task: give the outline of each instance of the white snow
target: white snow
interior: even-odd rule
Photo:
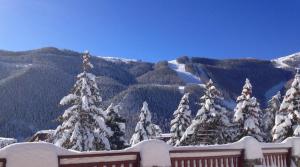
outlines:
[[[188,84],[201,84],[203,83],[201,79],[202,78],[198,78],[200,77],[194,75],[189,72],[188,73],[185,69],[185,64],[181,64],[176,61],[177,60],[173,60],[168,62],[169,63],[169,67],[175,71],[176,71],[179,77]]]
[[[259,143],[255,138],[247,136],[236,142],[228,144],[203,146],[195,146],[173,147],[162,141],[156,140],[149,140],[143,141],[134,146],[124,150],[116,151],[109,151],[109,153],[124,152],[140,152],[141,162],[141,166],[145,167],[154,166],[166,167],[171,166],[170,157],[199,157],[233,155],[239,154],[239,150],[244,149],[245,158],[250,160],[263,158],[263,153],[281,152],[286,153],[288,148],[292,148],[292,156],[300,157],[300,137],[291,137],[280,143]],[[107,153],[107,151],[96,151],[85,153],[80,153],[75,151],[63,149],[54,145],[49,143],[40,142],[38,143],[21,143],[13,144],[2,149],[0,149],[0,158],[7,158],[7,167],[18,167],[22,166],[29,167],[58,167],[58,161],[57,156],[60,155],[92,154]],[[127,155],[120,157],[107,157],[110,159],[103,159],[103,157],[78,159],[78,158],[67,160],[61,161],[65,164],[75,162],[76,159],[76,164],[80,159],[80,162],[103,161],[107,162],[109,160],[114,161],[119,158],[122,160],[134,159],[135,157]],[[179,151],[184,149],[185,153],[169,153],[169,151]],[[206,150],[206,152],[201,152],[201,150]]]
[[[34,64],[16,64],[16,66],[15,64],[16,68],[26,68],[32,66]]]
[[[184,93],[185,86],[178,86],[178,88],[180,92],[180,93]]]
[[[52,134],[56,131],[52,129],[47,129],[49,130],[41,130],[37,132],[36,133],[36,134],[41,133]]]
[[[0,137],[0,148],[2,148],[9,145],[17,142],[17,140],[13,138],[6,138]]]
[[[287,65],[285,61],[292,61],[295,57],[300,55],[300,51],[299,53],[296,53],[286,56],[271,60],[271,61],[275,63],[278,68],[289,68],[290,66],[288,64]]]
[[[170,133],[163,133],[161,134],[160,134],[156,137],[166,138],[170,138],[172,134]]]
[[[141,166],[146,167],[151,167],[156,166],[163,167],[167,167],[171,166],[171,163],[169,154],[169,150],[173,149],[172,148],[171,146],[162,141],[158,140],[147,140],[139,143],[133,147],[127,150],[132,151],[138,151],[140,152],[141,162]]]
[[[1,149],[0,153],[0,157],[2,158],[6,158],[7,160],[7,167],[22,167],[20,166],[29,167],[58,167],[58,164],[57,155],[71,154],[73,152],[54,146],[53,144],[45,143],[17,143],[19,144],[14,144]]]
[[[99,57],[105,59],[106,61],[115,62],[122,62],[125,63],[136,62],[139,60],[133,59],[122,58],[114,57]]]
[[[210,150],[219,149],[223,150],[230,149],[228,150],[240,149],[244,149],[244,153],[245,159],[259,159],[263,158],[262,148],[264,143],[263,144],[257,141],[254,137],[249,136],[245,136],[247,137],[244,137],[238,141],[233,143],[218,145],[208,145],[192,146],[188,146],[174,147],[173,150]],[[283,147],[280,145],[274,145],[278,147]]]

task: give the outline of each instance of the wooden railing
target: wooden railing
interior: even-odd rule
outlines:
[[[291,165],[291,148],[269,148],[267,149],[263,149],[263,156],[264,154],[263,165],[266,167],[290,167]]]
[[[124,152],[120,153],[111,153],[91,154],[84,154],[84,153],[73,155],[68,155],[58,156],[58,159],[59,167],[139,167],[140,163],[140,157],[138,152]]]
[[[6,167],[6,159],[2,158],[0,160],[0,167]]]
[[[170,151],[171,165],[173,167],[243,167],[243,150],[238,149],[234,149],[230,150],[226,149],[227,150],[176,150]]]

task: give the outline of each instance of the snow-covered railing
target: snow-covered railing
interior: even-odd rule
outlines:
[[[197,150],[176,150],[170,151],[171,166],[174,167],[227,167],[241,167],[243,162],[243,150],[239,149],[212,149],[214,150],[206,149],[199,149]]]
[[[91,154],[84,154],[86,153],[72,155],[68,155],[58,156],[58,159],[59,167],[139,167],[140,162],[139,161],[139,152],[122,152],[117,153],[111,153]]]
[[[288,148],[272,148],[262,149],[263,151],[263,157],[264,155],[263,162],[263,166],[268,167],[290,167],[291,165],[291,148],[287,147]]]
[[[181,167],[266,167],[300,167],[300,138],[293,137],[288,139],[281,143],[261,143],[252,137],[246,137],[234,143],[218,145],[185,146],[173,147],[160,140],[150,140],[144,141],[124,150],[112,151],[78,152],[61,148],[49,143],[18,143],[10,145],[0,150],[0,167],[4,166],[9,167],[93,167]]]

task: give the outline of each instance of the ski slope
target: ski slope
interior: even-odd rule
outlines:
[[[200,77],[194,75],[189,72],[188,73],[185,69],[185,64],[181,64],[176,61],[177,60],[173,60],[168,62],[169,63],[169,67],[175,71],[176,71],[179,77],[187,84],[202,84],[203,82]]]

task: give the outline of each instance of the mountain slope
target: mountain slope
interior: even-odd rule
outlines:
[[[275,59],[272,60],[272,61],[276,67],[281,68],[290,69],[299,68],[300,66],[300,53],[297,53],[293,54],[286,56]]]
[[[153,114],[153,122],[159,124],[165,132],[169,130],[169,122],[173,112],[177,107],[179,101],[183,93],[187,92],[191,93],[190,101],[193,115],[195,115],[199,106],[197,105],[199,97],[203,94],[203,84],[207,82],[211,77],[225,96],[227,107],[233,107],[235,98],[239,95],[246,76],[252,81],[254,94],[264,106],[267,98],[283,88],[287,82],[293,77],[293,72],[284,68],[277,68],[275,62],[250,59],[226,60],[218,60],[194,57],[190,58],[186,57],[171,61],[163,61],[156,63],[151,63],[132,60],[103,57],[92,57],[92,62],[95,68],[91,71],[97,76],[97,80],[103,99],[103,108],[106,108],[111,102],[122,105],[121,113],[127,120],[127,137],[129,138],[135,125],[139,111],[143,101],[147,100],[149,107]],[[74,84],[75,78],[81,70],[81,54],[73,51],[54,48],[42,48],[34,50],[18,52],[0,51],[0,136],[7,137],[14,137],[23,140],[30,136],[37,131],[44,129],[54,128],[59,124],[55,120],[66,109],[58,105],[61,98],[68,93]]]

